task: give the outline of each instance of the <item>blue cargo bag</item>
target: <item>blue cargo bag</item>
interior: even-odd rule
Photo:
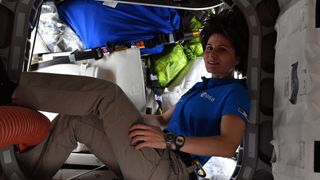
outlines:
[[[102,2],[91,0],[69,0],[62,3],[58,7],[60,19],[66,22],[72,28],[82,41],[86,49],[90,49],[105,46],[107,42],[118,43],[128,43],[152,39],[159,34],[168,34],[179,29],[180,23],[180,17],[175,9],[137,5],[125,4],[119,4],[114,8],[102,4]],[[159,53],[163,50],[163,46],[161,45],[150,49],[142,49],[142,53],[154,54]]]

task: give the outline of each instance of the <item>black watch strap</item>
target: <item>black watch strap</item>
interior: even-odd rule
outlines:
[[[165,141],[167,148],[168,149],[172,150],[171,149],[171,145],[174,144],[175,144],[176,135],[175,134],[168,131],[166,133],[165,131],[164,138]]]
[[[165,130],[164,131],[164,138],[168,149],[171,149],[171,145],[173,144],[175,145],[175,149],[176,151],[180,151],[180,149],[184,146],[185,142],[185,137],[181,135],[176,135],[173,133],[169,131]]]

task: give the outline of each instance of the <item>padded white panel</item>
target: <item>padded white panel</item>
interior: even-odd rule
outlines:
[[[274,116],[273,131],[274,141],[272,142],[275,148],[276,161],[273,164],[273,174],[276,180],[305,180],[320,179],[320,173],[314,173],[313,161],[314,157],[313,147],[315,140],[320,140],[320,134],[319,130],[320,124],[320,57],[320,30],[315,28],[315,0],[305,0],[293,1],[283,6],[276,24],[276,29],[278,34],[276,47],[274,89],[275,87],[274,108]],[[295,92],[296,89],[296,103],[289,102]],[[300,84],[293,84],[293,80],[296,76]],[[296,62],[298,66],[295,74],[293,66]]]

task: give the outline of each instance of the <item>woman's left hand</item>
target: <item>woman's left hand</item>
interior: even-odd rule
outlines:
[[[164,139],[164,132],[159,128],[161,127],[144,124],[133,124],[129,129],[129,137],[131,141],[131,144],[138,150],[145,147],[161,149],[165,149],[166,145]]]

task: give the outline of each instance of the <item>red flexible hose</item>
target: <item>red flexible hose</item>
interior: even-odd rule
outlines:
[[[19,147],[22,151],[27,148],[40,143],[48,136],[50,123],[49,119],[45,116],[39,112],[35,110],[27,108],[14,106],[0,106],[0,148],[10,145],[19,144]]]

